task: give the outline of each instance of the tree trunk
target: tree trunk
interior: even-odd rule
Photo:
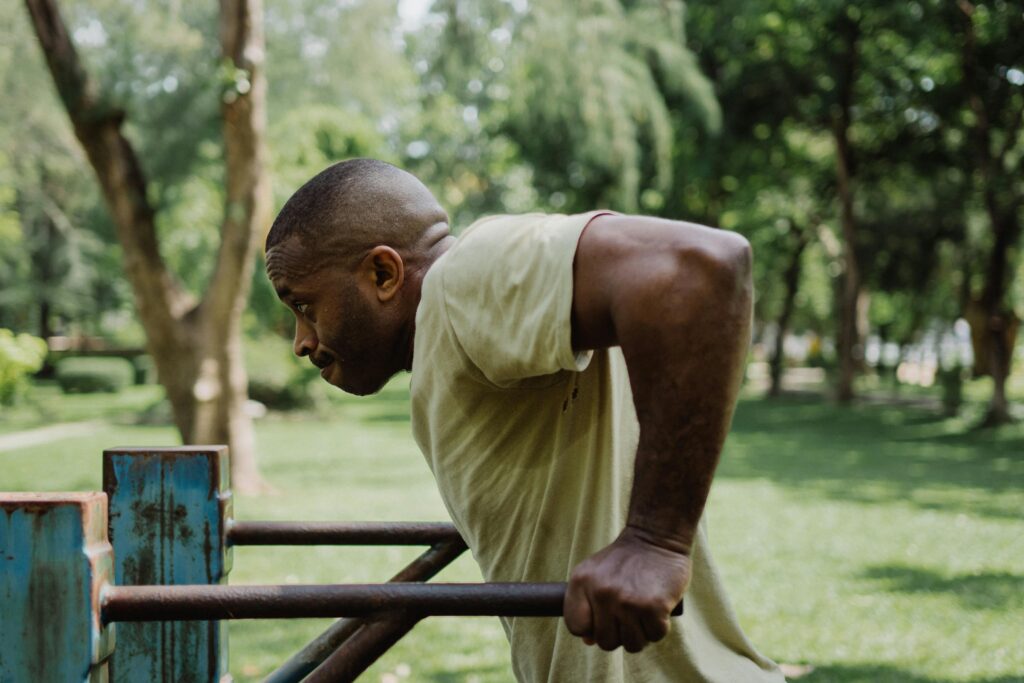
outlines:
[[[991,172],[997,161],[988,158],[982,166],[982,178],[986,185],[983,192],[987,212],[994,235],[994,241],[989,256],[985,283],[980,304],[985,317],[983,330],[987,338],[988,367],[993,380],[993,393],[983,425],[996,426],[1011,422],[1012,418],[1006,393],[1006,383],[1012,368],[1013,341],[1015,334],[1016,316],[1004,303],[1008,287],[1008,274],[1010,270],[1010,251],[1019,239],[1021,230],[1015,209],[1002,210],[991,184]],[[984,126],[984,139],[988,139],[987,119],[978,124]]]
[[[993,393],[988,410],[982,424],[987,427],[1003,425],[1012,421],[1006,394],[1006,381],[1009,375],[1011,367],[1011,350],[1004,341],[1006,337],[1003,333],[1005,321],[997,317],[990,317],[988,332],[990,336],[990,367],[993,379]]]
[[[197,302],[182,289],[159,255],[153,208],[147,199],[145,178],[132,145],[121,130],[125,113],[105,104],[81,64],[54,0],[26,0],[32,23],[62,101],[100,183],[124,253],[124,269],[133,291],[134,301],[161,384],[165,387],[176,425],[185,443],[225,443],[230,447],[234,485],[240,492],[263,489],[256,464],[251,420],[245,412],[247,380],[241,358],[241,314],[247,300],[256,247],[266,227],[269,211],[269,182],[265,172],[265,90],[262,12],[259,0],[221,0],[221,44],[223,56],[237,69],[233,86],[222,93],[226,162],[226,204],[216,268],[202,300]]]
[[[1022,226],[1018,217],[1020,199],[1014,197],[1007,205],[1001,205],[996,190],[997,175],[1003,173],[1005,158],[1017,133],[1013,130],[1007,131],[1009,137],[999,152],[992,144],[991,121],[986,103],[979,90],[979,81],[984,75],[978,65],[975,27],[973,23],[974,5],[968,0],[959,0],[963,21],[964,40],[961,55],[961,66],[968,104],[975,118],[971,130],[976,163],[982,185],[982,195],[994,238],[988,261],[980,304],[979,333],[985,337],[981,350],[987,362],[975,366],[982,369],[986,366],[993,379],[993,393],[983,426],[996,426],[1013,421],[1006,394],[1006,383],[1010,373],[1017,321],[1013,311],[1004,305],[1009,283],[1010,265],[1010,252],[1019,240]]]
[[[842,232],[844,238],[843,261],[843,270],[839,294],[839,324],[837,346],[839,372],[836,390],[837,398],[841,403],[849,402],[855,397],[854,382],[858,366],[857,353],[859,345],[858,322],[858,306],[861,296],[861,280],[855,248],[856,226],[853,211],[852,189],[850,184],[848,160],[844,133],[841,140],[837,131],[837,156]]]
[[[839,370],[836,391],[837,398],[842,404],[851,401],[855,397],[854,383],[859,363],[857,357],[860,339],[858,332],[859,305],[861,300],[861,278],[856,252],[856,226],[852,184],[854,172],[849,133],[858,54],[859,25],[844,13],[841,18],[839,31],[846,43],[838,86],[838,99],[832,129],[836,150],[837,187],[840,201],[840,214],[843,239],[843,271],[839,295],[840,316],[837,343]]]
[[[1012,369],[1012,354],[1018,321],[1014,313],[1003,305],[1006,294],[1010,247],[1019,239],[1020,229],[1014,217],[1003,218],[999,216],[993,201],[989,206],[989,216],[995,232],[995,239],[989,259],[984,290],[980,304],[983,316],[982,331],[986,338],[983,352],[987,354],[988,370],[993,380],[993,390],[989,408],[983,422],[983,426],[997,426],[1011,422],[1012,418],[1006,393],[1006,383]]]
[[[792,253],[791,258],[784,275],[785,291],[783,307],[777,321],[776,328],[775,348],[770,365],[770,385],[768,393],[768,397],[778,397],[782,392],[782,377],[784,370],[784,342],[788,329],[790,319],[795,308],[795,301],[799,286],[802,256],[809,242],[809,230],[803,229],[798,229],[797,243]]]

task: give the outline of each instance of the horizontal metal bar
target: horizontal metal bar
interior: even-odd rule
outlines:
[[[439,542],[461,538],[452,523],[412,522],[306,522],[231,521],[227,529],[227,537],[229,545],[241,546],[272,545],[296,546],[301,545],[433,545]]]
[[[106,621],[142,621],[320,617],[363,617],[390,611],[402,611],[422,615],[456,615],[561,616],[565,584],[415,584],[377,584],[246,586],[204,585],[151,586],[110,586],[104,591],[103,612]]]
[[[247,586],[205,585],[147,586],[108,586],[103,590],[102,611],[104,622],[324,617],[362,617],[387,612],[402,612],[420,617],[432,616],[561,616],[566,585],[562,583],[513,583],[445,584],[388,583],[381,584]]]

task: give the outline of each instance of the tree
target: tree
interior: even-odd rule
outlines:
[[[146,343],[168,397],[179,432],[186,443],[226,443],[231,447],[233,478],[238,489],[253,490],[261,484],[256,464],[251,420],[245,412],[246,376],[241,355],[241,315],[245,306],[258,244],[269,218],[269,179],[266,172],[264,46],[260,0],[222,0],[220,8],[220,38],[224,84],[221,105],[225,162],[225,203],[219,250],[206,292],[198,302],[188,295],[167,266],[159,251],[155,210],[135,147],[123,131],[126,115],[108,99],[82,65],[55,0],[25,0],[33,26],[60,97],[79,140],[98,179],[124,254],[124,270],[133,290],[136,309],[146,333]]]
[[[42,61],[22,58],[34,41],[23,10],[15,4],[0,9],[0,86],[8,96],[0,112],[0,210],[11,220],[8,238],[0,248],[0,327],[12,327],[45,338],[53,334],[94,333],[102,304],[108,311],[119,306],[119,287],[100,275],[96,262],[110,249],[90,227],[88,219],[99,197],[93,181],[81,172],[82,154],[66,124],[65,116],[50,93],[39,93],[39,80],[48,78]]]
[[[994,426],[1011,421],[1005,383],[1011,371],[1014,342],[1019,321],[1007,299],[1011,288],[1013,270],[1013,251],[1021,239],[1024,193],[1021,128],[1024,116],[1024,54],[1019,34],[1024,28],[1024,17],[1014,3],[975,3],[968,0],[958,0],[959,16],[955,26],[966,111],[960,117],[970,142],[972,177],[991,231],[991,241],[981,293],[967,313],[976,337],[977,370],[993,377],[993,394],[984,424]]]
[[[563,3],[547,0],[531,3],[529,15],[517,26],[510,55],[513,98],[504,131],[516,142],[535,171],[535,182],[542,195],[560,197],[558,210],[587,210],[602,205],[626,211],[660,213],[673,186],[673,146],[675,135],[669,100],[689,109],[691,124],[713,132],[720,127],[721,112],[709,81],[700,71],[695,57],[686,45],[683,3],[678,0],[594,0],[584,3]]]
[[[860,43],[863,30],[855,7],[838,12],[836,19],[836,95],[830,118],[835,144],[836,176],[840,211],[840,223],[844,246],[842,284],[839,291],[839,328],[837,342],[839,366],[836,394],[839,401],[848,403],[854,396],[854,381],[858,360],[856,351],[861,339],[861,331],[858,324],[862,307],[862,292],[863,277],[857,257],[857,222],[854,211],[854,155],[850,139],[850,130],[853,124],[854,90],[860,67]]]
[[[688,26],[703,69],[714,83],[723,111],[723,133],[718,139],[700,139],[679,125],[677,173],[686,183],[686,191],[676,195],[689,212],[745,233],[755,246],[759,295],[754,313],[762,321],[772,319],[784,327],[794,308],[802,249],[821,252],[800,226],[821,222],[816,234],[825,237],[835,284],[834,315],[817,321],[826,327],[834,317],[838,362],[836,393],[842,400],[851,398],[867,326],[868,292],[895,294],[910,306],[897,312],[886,306],[885,330],[908,342],[934,315],[948,319],[958,294],[951,278],[938,279],[939,263],[950,273],[949,247],[964,244],[965,195],[959,170],[966,164],[946,143],[945,109],[930,101],[950,77],[950,54],[938,2],[891,4],[771,0],[740,2],[689,2]],[[946,298],[930,296],[940,289]]]
[[[826,260],[836,267],[842,251],[831,257],[818,238],[826,233],[829,246],[842,244],[832,236],[836,193],[834,144],[827,120],[828,80],[823,84],[821,70],[828,67],[820,57],[827,13],[806,11],[800,2],[714,3],[694,0],[688,4],[687,25],[702,68],[712,81],[723,112],[722,133],[716,137],[697,135],[693,125],[677,124],[676,174],[684,188],[669,199],[674,211],[741,232],[750,240],[755,252],[755,340],[769,343],[769,396],[781,394],[784,340],[791,330],[813,329],[817,335],[831,332],[833,303],[824,269]]]
[[[475,3],[440,0],[433,5],[438,29],[431,42],[418,48],[423,57],[427,110],[433,115],[427,132],[441,132],[432,138],[430,157],[455,158],[453,175],[464,180],[450,192],[456,200],[468,190],[474,210],[547,208],[571,213],[605,206],[621,210],[659,212],[672,185],[673,129],[665,93],[671,93],[692,107],[701,126],[715,128],[720,113],[708,83],[701,74],[683,36],[683,3],[678,0],[588,0],[582,4],[539,0],[526,7],[498,0]],[[454,149],[438,137],[465,141]],[[483,167],[492,173],[473,172]]]

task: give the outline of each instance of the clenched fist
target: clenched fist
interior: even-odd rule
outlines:
[[[629,652],[638,652],[650,643],[659,641],[668,633],[670,613],[680,600],[690,581],[691,564],[689,555],[659,545],[628,526],[613,543],[578,565],[570,577],[564,605],[564,617],[569,631],[589,644],[596,644],[608,652],[622,646]]]

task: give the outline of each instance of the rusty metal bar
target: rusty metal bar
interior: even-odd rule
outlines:
[[[305,678],[301,679],[302,683],[351,683],[412,629],[421,620],[423,615],[406,612],[382,615],[379,619],[368,620],[366,624],[342,643],[339,648]],[[681,615],[683,606],[681,601],[671,613],[675,616]],[[263,683],[271,683],[269,678]]]
[[[414,627],[420,619],[416,615],[394,614],[367,623],[345,642],[303,680],[303,683],[347,683],[353,681]]]
[[[385,584],[212,586],[208,585],[142,586],[107,586],[103,596],[103,617],[105,622],[327,617],[366,617],[383,612],[401,610],[420,616],[561,616],[566,585],[562,583],[508,583],[452,584],[389,583]]]
[[[292,546],[303,545],[431,545],[461,537],[451,523],[407,522],[374,522],[370,523],[350,522],[254,522],[232,521],[227,528],[228,543],[235,546],[278,545]]]
[[[370,651],[377,652],[367,664],[371,663],[413,627],[418,620],[402,614],[384,616],[373,622],[374,630],[363,628],[368,622],[364,619],[340,619],[264,679],[264,683],[298,683],[317,667],[345,642],[344,652]],[[466,545],[461,536],[435,545],[426,551],[391,578],[391,582],[427,581],[435,575],[465,551]],[[358,642],[349,647],[347,640],[357,632],[361,633]],[[377,644],[376,649],[369,648],[366,638]],[[354,658],[354,654],[347,654],[346,658]],[[385,623],[391,624],[390,628],[384,628]]]

